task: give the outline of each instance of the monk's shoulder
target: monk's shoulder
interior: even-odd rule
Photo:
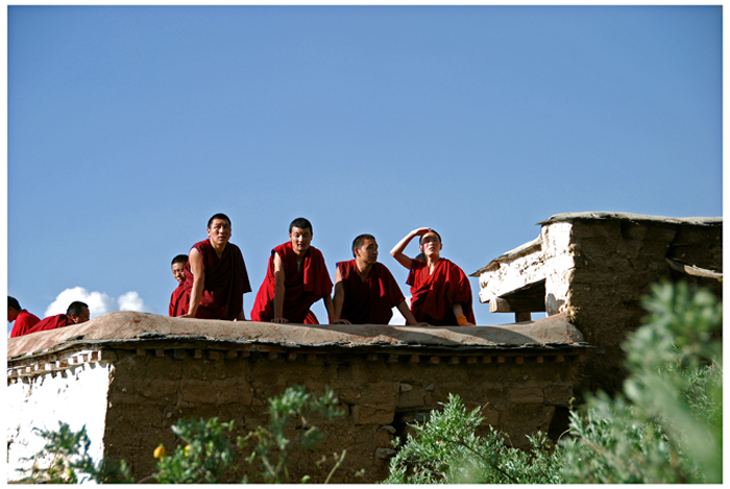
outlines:
[[[446,259],[441,260],[445,262],[444,273],[451,280],[457,280],[461,283],[466,282],[468,283],[468,279],[466,275],[462,269],[457,265],[451,261]]]
[[[308,250],[308,255],[311,265],[318,268],[322,268],[326,267],[325,262],[323,255],[320,250],[312,246]]]
[[[286,242],[272,249],[272,257],[274,253],[279,255],[282,260],[286,260],[293,251],[290,242]]]
[[[208,254],[212,248],[210,241],[207,239],[196,243],[192,246],[201,254],[201,257]]]
[[[355,260],[348,260],[350,261],[337,262],[336,265],[337,269],[339,269],[341,278],[344,280],[348,280],[350,278]]]
[[[228,242],[226,248],[230,250],[230,252],[233,256],[243,258],[242,252],[240,248],[236,245],[232,243]]]
[[[310,246],[308,251],[310,255],[311,258],[315,258],[322,260],[324,259],[323,255],[320,250],[313,246]]]
[[[377,261],[374,265],[374,269],[377,275],[381,277],[388,277],[388,276],[392,277],[392,274],[388,268],[383,264]]]

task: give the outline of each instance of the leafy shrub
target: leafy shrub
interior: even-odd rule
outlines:
[[[722,325],[722,307],[711,293],[703,290],[693,291],[683,282],[676,285],[665,283],[652,287],[652,295],[644,300],[644,307],[650,312],[645,325],[629,336],[623,347],[627,353],[626,365],[630,373],[624,384],[623,394],[611,399],[602,393],[589,397],[581,413],[571,413],[570,433],[576,438],[565,440],[561,446],[565,463],[564,476],[567,482],[636,483],[720,483],[722,479],[722,344],[712,335]]]
[[[266,483],[288,483],[290,479],[287,463],[294,448],[305,450],[312,448],[324,438],[324,434],[309,421],[313,415],[318,414],[329,421],[343,414],[336,406],[338,401],[331,390],[327,389],[324,395],[319,398],[307,392],[303,386],[296,386],[286,390],[284,394],[269,400],[269,422],[267,426],[260,426],[238,441],[240,446],[246,446],[251,442],[255,442],[254,449],[246,459],[249,464],[259,460],[263,469],[261,474]],[[299,425],[293,438],[287,438],[287,429],[295,419]],[[345,456],[345,451],[336,458],[336,464],[328,476],[326,483],[334,471],[338,468]],[[305,476],[301,482],[309,481],[309,476]]]
[[[457,396],[450,396],[442,412],[433,411],[427,423],[414,426],[417,437],[410,437],[391,461],[388,483],[716,483],[722,482],[722,343],[715,336],[722,323],[722,307],[711,293],[703,290],[693,291],[684,282],[676,285],[665,283],[652,287],[652,295],[642,302],[649,313],[646,324],[629,336],[623,346],[627,353],[626,364],[630,374],[624,383],[623,393],[612,399],[603,392],[587,396],[585,406],[571,412],[569,431],[552,451],[546,436],[540,433],[529,439],[532,446],[528,452],[507,448],[503,436],[490,427],[485,438],[475,436],[476,429],[483,421],[478,415],[479,408],[468,414]]]
[[[190,420],[180,420],[171,428],[174,434],[183,440],[184,446],[178,446],[172,455],[166,456],[163,450],[156,467],[157,471],[152,477],[160,483],[219,483],[229,467],[236,458],[235,447],[224,432],[233,430],[233,421],[226,423],[220,423],[216,417],[210,419]]]
[[[448,484],[463,483],[559,483],[558,470],[560,460],[550,451],[552,445],[544,434],[540,433],[530,438],[531,448],[530,453],[509,447],[505,444],[505,437],[490,426],[487,437],[477,436],[475,432],[484,420],[479,415],[480,407],[468,413],[459,396],[450,394],[448,403],[443,404],[443,411],[432,411],[430,419],[421,425],[414,425],[416,437],[409,435],[407,440],[390,462],[390,475],[383,483],[396,484],[410,483],[423,484],[444,483]]]
[[[72,431],[68,424],[59,422],[59,429],[55,431],[33,428],[36,433],[47,441],[43,449],[31,459],[33,463],[32,467],[24,472],[31,472],[18,482],[25,483],[63,483],[72,484],[93,481],[100,483],[134,483],[127,464],[123,461],[118,465],[107,459],[95,463],[88,452],[90,442],[84,426],[77,432]],[[40,467],[37,462],[50,457],[51,461],[47,467]]]
[[[287,463],[293,449],[311,449],[325,437],[311,421],[313,414],[329,420],[341,415],[334,393],[329,389],[320,398],[306,391],[304,386],[293,386],[279,396],[269,399],[270,420],[267,426],[260,426],[235,443],[229,438],[234,422],[220,423],[217,418],[180,420],[171,429],[183,442],[169,455],[162,444],[155,449],[154,455],[158,460],[155,473],[144,478],[139,482],[156,481],[162,483],[218,483],[238,467],[234,464],[242,458],[241,450],[253,442],[253,451],[243,459],[253,465],[257,460],[261,466],[261,475],[266,482],[289,482]],[[74,483],[92,481],[99,483],[135,482],[124,460],[118,465],[105,458],[96,465],[88,453],[90,443],[84,426],[79,432],[72,431],[68,424],[62,423],[57,431],[34,429],[40,436],[48,440],[44,448],[32,458],[34,462],[32,468],[22,471],[31,473],[20,482],[29,483]],[[342,462],[346,452],[335,454],[335,464],[328,477],[327,482]],[[51,464],[42,468],[38,462],[51,456]],[[295,424],[297,429],[293,437],[289,436],[290,428]],[[305,476],[301,482],[306,482],[310,476]]]

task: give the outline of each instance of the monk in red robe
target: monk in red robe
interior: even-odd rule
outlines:
[[[369,234],[362,234],[355,238],[352,245],[354,260],[338,263],[335,277],[334,314],[331,323],[360,324],[388,324],[392,317],[392,308],[397,307],[409,325],[419,325],[410,310],[400,289],[390,271],[382,264],[378,262],[378,247],[375,237]]]
[[[27,334],[60,328],[74,324],[79,324],[90,320],[90,312],[87,304],[80,301],[74,301],[69,306],[66,313],[48,317],[40,321],[29,330]]]
[[[290,223],[289,233],[290,241],[274,248],[271,253],[266,276],[258,292],[251,314],[252,321],[283,323],[319,324],[317,318],[310,310],[311,305],[323,298],[329,318],[334,316],[331,294],[332,284],[321,252],[311,245],[313,234],[311,223],[307,219],[299,218]]]
[[[8,296],[8,322],[16,321],[11,332],[11,338],[21,336],[27,333],[30,328],[40,321],[38,317],[21,308],[20,304],[14,297]]]
[[[178,286],[172,293],[169,306],[169,317],[176,317],[181,316],[187,313],[189,309],[189,301],[190,297],[188,292],[184,285],[185,279],[185,269],[188,259],[187,255],[181,254],[173,258],[171,265],[172,272],[174,277],[178,282]]]
[[[240,321],[246,320],[243,310],[243,294],[252,291],[241,251],[237,246],[229,242],[232,232],[230,219],[224,214],[217,214],[209,219],[207,229],[208,239],[197,243],[191,249],[185,271],[184,287],[190,296],[188,310],[182,317],[230,320],[236,319]]]
[[[416,319],[437,326],[475,326],[475,321],[472,306],[472,296],[470,284],[464,272],[452,262],[439,256],[443,245],[440,235],[430,228],[424,227],[412,231],[393,248],[390,254],[410,272],[406,283],[411,286],[411,311]],[[424,255],[425,261],[408,258],[403,252],[414,236],[420,236],[419,249]]]

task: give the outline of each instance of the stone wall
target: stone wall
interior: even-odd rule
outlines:
[[[587,345],[564,317],[549,318],[521,325],[472,328],[441,328],[342,326],[335,330],[245,322],[245,332],[232,332],[235,323],[193,320],[176,320],[138,313],[112,313],[129,324],[131,329],[121,338],[100,339],[99,329],[120,332],[125,328],[105,327],[97,317],[97,328],[71,326],[65,343],[41,337],[24,345],[26,354],[11,350],[8,380],[16,414],[12,424],[21,428],[8,433],[10,466],[21,466],[18,449],[29,442],[28,427],[42,423],[50,427],[67,416],[78,425],[78,409],[84,406],[91,417],[103,418],[103,428],[96,420],[90,432],[94,444],[101,444],[106,456],[127,461],[138,479],[151,473],[155,462],[151,453],[160,442],[171,448],[177,442],[169,427],[181,418],[218,416],[221,421],[233,420],[240,435],[267,421],[267,399],[282,393],[289,386],[300,384],[321,395],[327,385],[335,392],[346,415],[333,422],[320,422],[326,437],[317,453],[297,452],[290,466],[294,480],[308,473],[314,482],[323,482],[333,463],[318,467],[315,462],[323,456],[347,449],[347,456],[331,482],[376,482],[386,478],[393,437],[405,437],[414,421],[423,421],[432,409],[438,409],[451,393],[460,395],[469,409],[480,406],[488,423],[508,434],[514,446],[527,446],[526,435],[541,430],[556,437],[565,427],[567,405],[579,380]],[[63,367],[65,351],[81,348],[83,342],[83,364]],[[42,406],[53,402],[66,408],[50,414]],[[63,396],[57,396],[59,382],[67,385]],[[230,330],[217,332],[205,329],[213,326]],[[364,479],[354,475],[364,468]],[[241,470],[232,482],[244,476]]]
[[[625,340],[627,333],[640,327],[646,312],[641,306],[641,299],[649,294],[651,285],[664,280],[672,281],[681,280],[706,287],[722,298],[722,283],[715,279],[695,277],[675,271],[666,262],[665,258],[675,258],[712,270],[722,271],[722,225],[702,225],[651,219],[576,219],[571,221],[571,250],[575,259],[568,292],[565,296],[565,311],[570,319],[583,333],[587,342],[597,347],[587,366],[585,388],[591,390],[599,388],[614,392],[620,386],[625,374],[622,366],[624,355],[620,345]]]
[[[706,287],[722,298],[722,284],[718,279],[722,274],[722,218],[671,218],[631,214],[590,212],[556,215],[541,223],[540,237],[502,255],[472,275],[479,277],[481,302],[489,302],[492,312],[532,312],[545,311],[548,315],[563,314],[583,333],[587,342],[596,347],[587,358],[584,381],[578,388],[579,393],[601,389],[611,392],[619,389],[625,376],[621,344],[629,333],[641,326],[645,311],[641,306],[641,299],[650,293],[651,285],[664,280],[674,281],[683,280],[691,284]]]

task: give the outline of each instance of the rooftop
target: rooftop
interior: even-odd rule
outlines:
[[[245,349],[260,347],[276,347],[288,350],[313,348],[333,350],[353,349],[401,351],[415,348],[430,351],[443,350],[464,352],[480,350],[549,350],[558,347],[588,347],[581,334],[562,314],[524,323],[493,326],[463,327],[431,327],[368,325],[304,325],[173,318],[145,313],[124,311],[107,314],[84,323],[49,331],[40,332],[8,340],[8,362],[13,363],[67,349],[77,349],[92,346],[107,346],[117,348],[148,348],[155,343],[164,344],[166,348],[215,347]]]

